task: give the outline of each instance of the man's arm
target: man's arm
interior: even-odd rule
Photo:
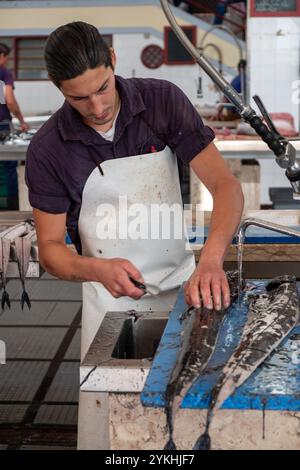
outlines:
[[[29,129],[29,125],[25,122],[19,106],[15,97],[12,85],[8,85],[5,85],[5,96],[6,104],[10,112],[19,120],[22,131],[25,131]]]
[[[208,238],[204,246],[198,265],[190,279],[186,284],[185,291],[186,299],[187,303],[199,307],[201,304],[200,297],[207,308],[211,308],[220,309],[222,304],[229,307],[230,300],[228,283],[223,268],[223,262],[230,244],[240,221],[243,208],[243,195],[240,184],[236,178],[231,174],[224,160],[215,145],[211,143],[190,162],[191,167],[203,184],[207,187],[213,198],[213,209],[209,234]]]
[[[102,283],[107,290],[115,297],[127,296],[138,299],[145,293],[143,291],[135,287],[129,279],[129,275],[140,282],[144,282],[141,274],[132,263],[127,260],[118,258],[110,259],[103,259],[78,255],[77,253],[73,252],[66,246],[65,241],[66,214],[51,214],[34,208],[33,213],[36,226],[40,263],[47,272],[62,279],[73,281],[93,281]]]

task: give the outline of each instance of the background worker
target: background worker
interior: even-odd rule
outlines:
[[[21,130],[26,132],[29,128],[28,124],[25,122],[14,93],[14,83],[12,73],[6,68],[9,58],[10,48],[6,45],[0,42],[0,80],[5,84],[4,91],[6,105],[0,105],[0,125],[2,132],[12,130],[12,113],[19,121]],[[3,161],[3,167],[6,179],[7,189],[7,209],[12,210],[18,210],[19,207],[18,202],[18,184],[17,169],[18,161]]]

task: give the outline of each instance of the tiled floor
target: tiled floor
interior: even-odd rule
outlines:
[[[45,273],[39,280],[27,280],[26,287],[32,304],[31,311],[25,306],[23,312],[20,305],[21,285],[19,280],[10,280],[6,286],[11,300],[11,310],[5,308],[0,315],[0,340],[4,341],[6,346],[6,364],[0,364],[0,450],[9,449],[35,450],[40,449],[67,449],[76,448],[77,422],[77,410],[79,379],[81,302],[81,284],[58,280]]]

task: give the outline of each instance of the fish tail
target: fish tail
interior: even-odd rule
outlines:
[[[171,401],[165,409],[165,413],[167,418],[167,424],[169,435],[169,439],[165,445],[163,450],[176,450],[176,446],[173,440],[173,412],[172,414],[173,408],[172,403]]]
[[[211,450],[211,439],[207,431],[205,431],[197,440],[192,450]]]
[[[24,290],[22,294],[21,301],[21,307],[23,311],[24,306],[25,302],[30,310],[31,307],[31,303],[28,295],[26,291]]]
[[[168,441],[164,447],[163,451],[164,450],[177,450],[176,446],[172,438],[172,436]]]
[[[2,294],[1,305],[3,311],[6,303],[6,305],[7,305],[10,310],[11,307],[10,300],[8,292],[5,289]]]

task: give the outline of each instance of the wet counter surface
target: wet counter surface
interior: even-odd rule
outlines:
[[[278,347],[235,393],[224,402],[222,409],[256,409],[300,411],[300,324],[292,330],[292,331]],[[182,408],[207,408],[210,392],[216,383],[224,365],[237,345],[247,318],[248,309],[246,303],[242,302],[240,307],[236,301],[229,309],[219,335],[215,350],[208,364],[208,373],[197,380],[190,389],[182,403]],[[160,345],[148,376],[141,397],[142,405],[150,407],[164,407],[166,403],[165,396],[166,388],[178,355],[179,350],[181,326],[178,317],[185,307],[183,292],[181,292],[163,335]],[[255,281],[258,288],[263,283]]]

